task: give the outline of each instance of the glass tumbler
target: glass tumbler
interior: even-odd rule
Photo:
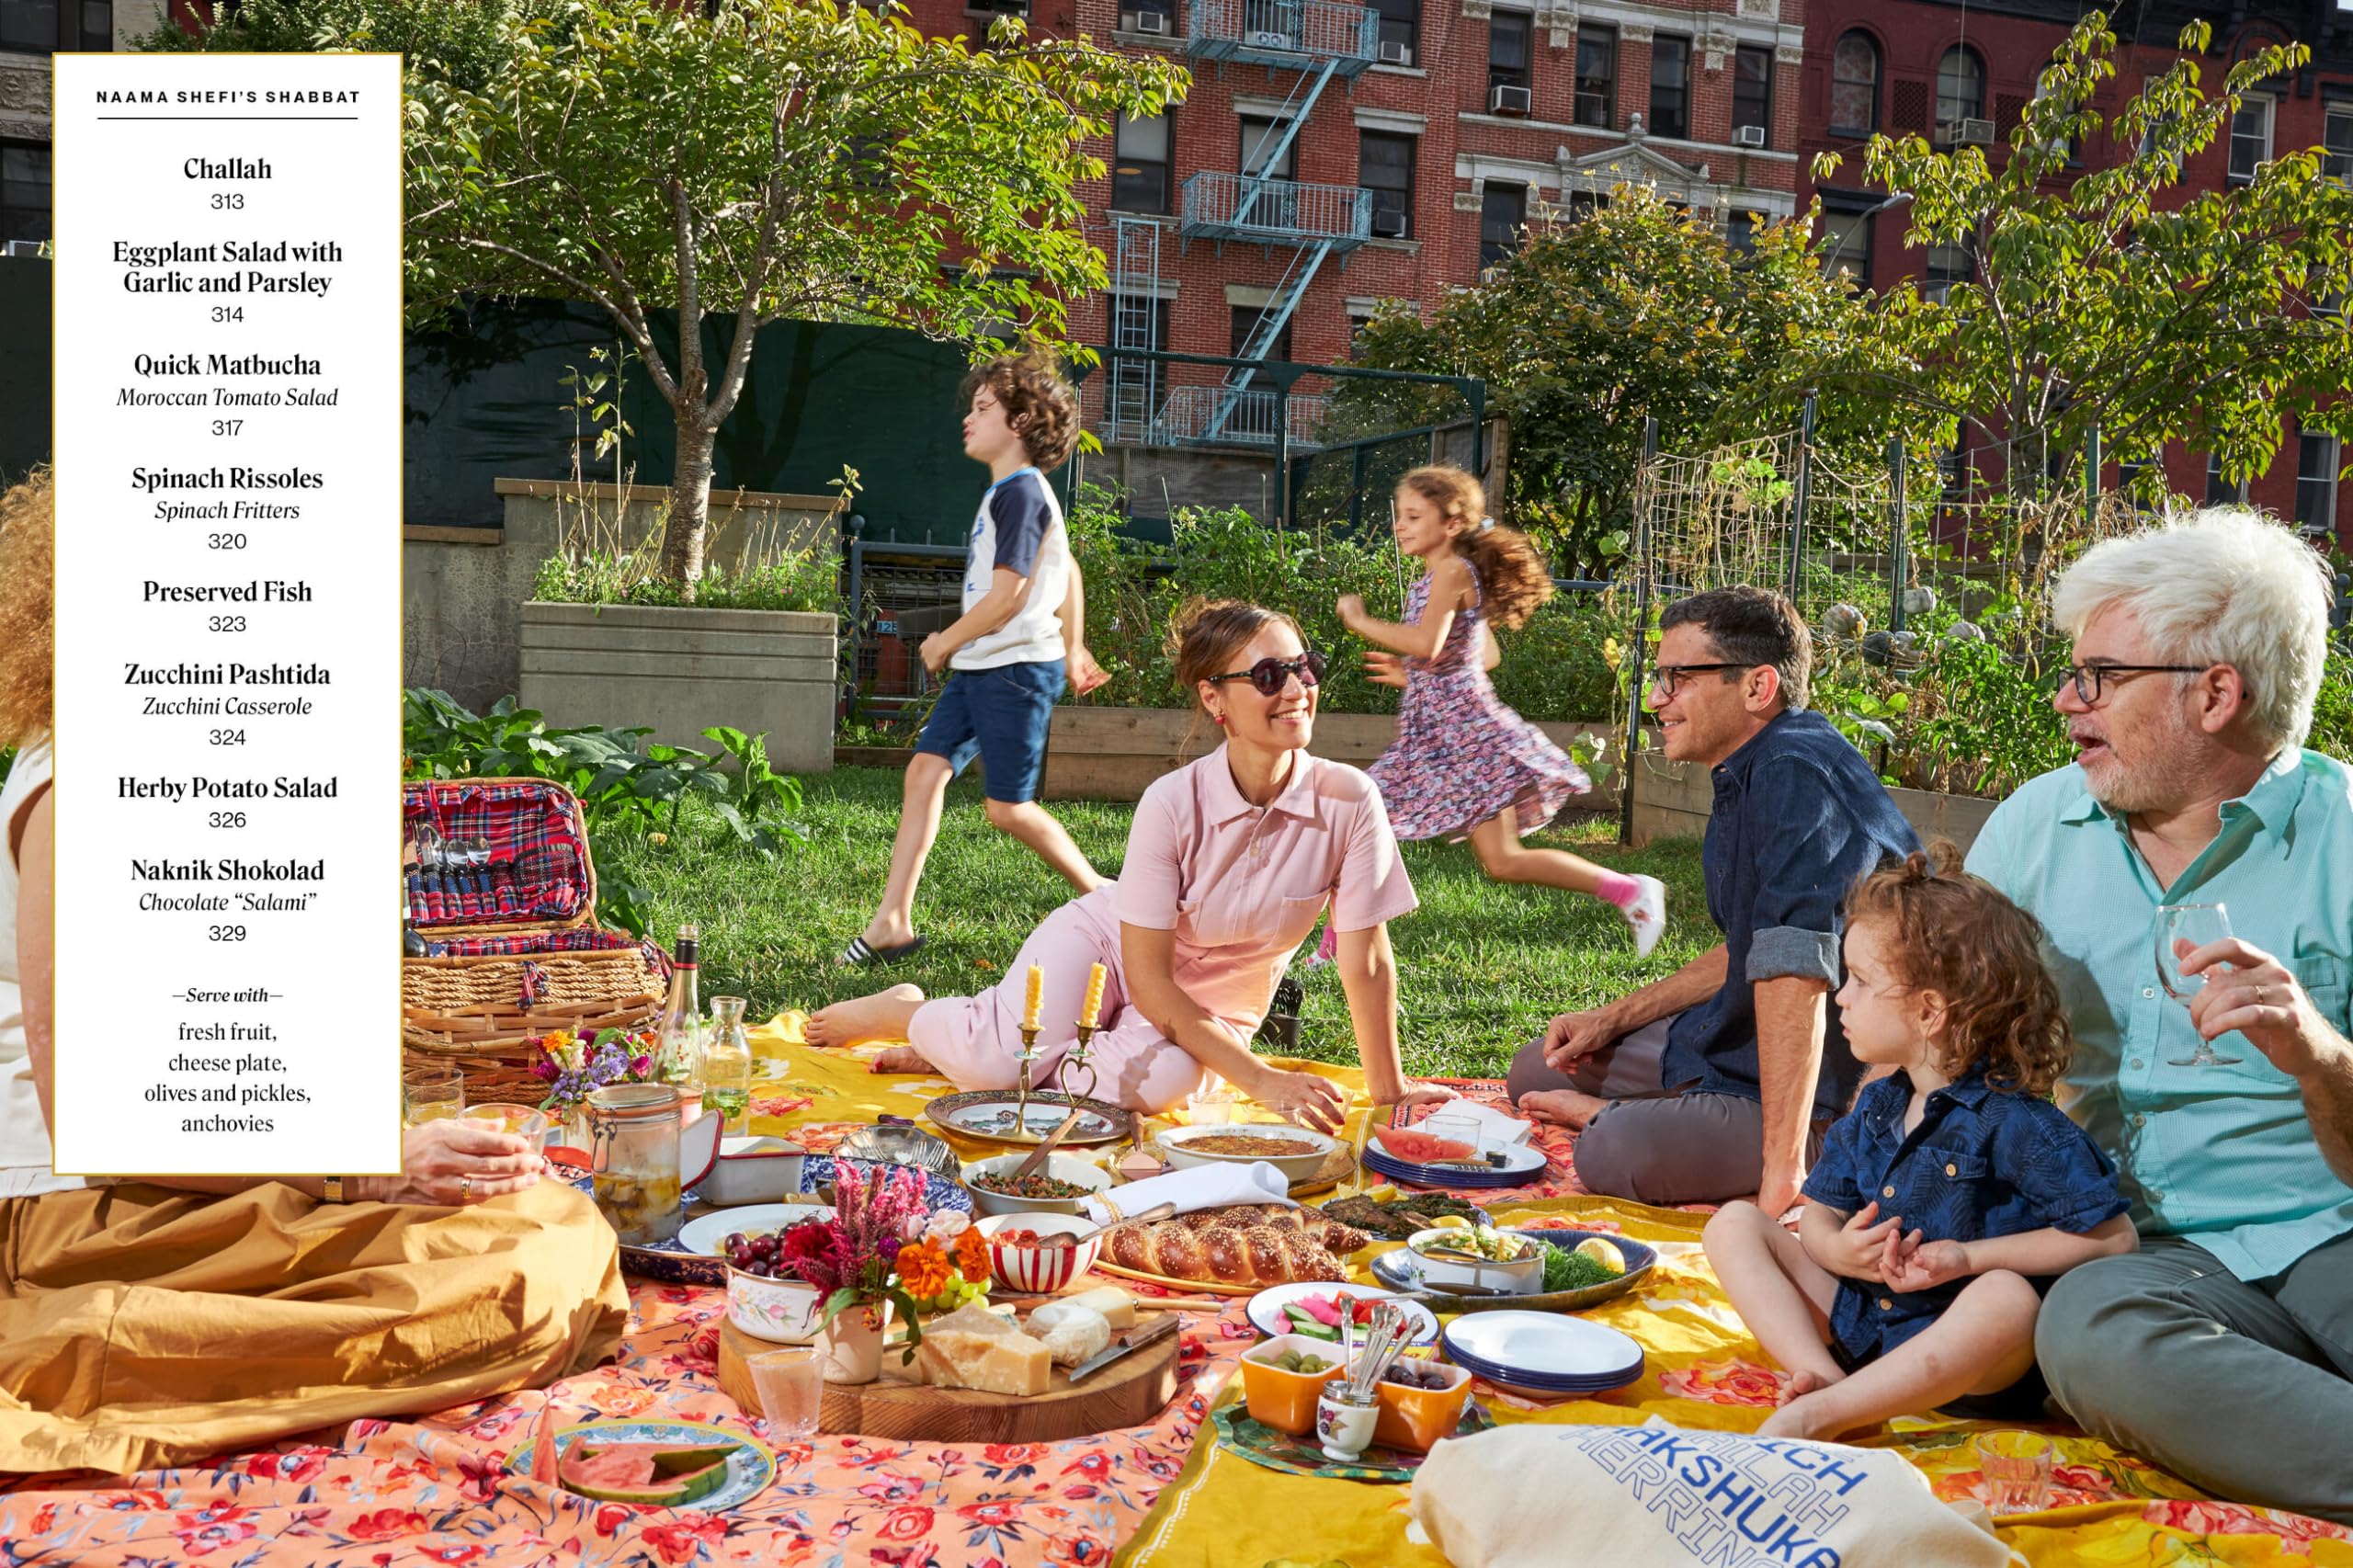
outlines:
[[[796,1441],[813,1436],[819,1428],[824,1384],[824,1367],[815,1346],[801,1346],[780,1348],[753,1356],[746,1361],[771,1438]]]

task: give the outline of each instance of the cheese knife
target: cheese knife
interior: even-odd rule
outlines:
[[[1075,1384],[1103,1368],[1134,1351],[1144,1347],[1177,1332],[1181,1319],[1177,1313],[1160,1316],[1154,1323],[1130,1331],[1122,1339],[1115,1341],[1101,1352],[1073,1368],[1067,1375],[1069,1382]]]

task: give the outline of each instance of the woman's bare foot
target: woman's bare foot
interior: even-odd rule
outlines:
[[[1517,1107],[1523,1114],[1541,1121],[1568,1128],[1572,1131],[1580,1131],[1608,1103],[1601,1098],[1572,1090],[1532,1091],[1520,1096]]]
[[[809,1044],[823,1047],[845,1047],[870,1040],[904,1040],[906,1028],[915,1009],[926,1000],[923,991],[913,983],[902,983],[869,996],[833,1004],[812,1013],[803,1030]]]
[[[875,1074],[934,1074],[938,1070],[915,1049],[909,1046],[894,1046],[881,1051],[870,1063],[870,1072]]]

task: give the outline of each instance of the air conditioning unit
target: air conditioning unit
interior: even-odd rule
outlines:
[[[1243,42],[1245,47],[1266,50],[1294,52],[1298,51],[1297,42],[1291,35],[1279,30],[1259,28],[1248,30],[1244,34]]]
[[[1953,140],[1956,143],[1990,146],[1995,141],[1995,126],[1993,120],[1982,119],[1962,119],[1953,124]]]
[[[1378,44],[1378,62],[1383,64],[1398,66],[1410,66],[1413,62],[1413,51],[1409,44],[1392,41],[1382,41]]]
[[[1528,116],[1531,111],[1532,102],[1531,91],[1528,87],[1508,85],[1496,85],[1491,87],[1490,101],[1490,112],[1498,115]]]
[[[1733,143],[1739,147],[1762,149],[1767,145],[1768,134],[1765,127],[1750,125],[1734,128]]]
[[[1371,212],[1370,230],[1372,236],[1389,238],[1404,238],[1406,231],[1406,214],[1401,210],[1376,208]]]
[[[1156,36],[1165,36],[1169,31],[1169,18],[1166,13],[1156,11],[1132,13],[1130,21],[1130,29],[1140,34]]]

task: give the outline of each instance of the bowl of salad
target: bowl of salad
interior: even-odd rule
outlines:
[[[1543,1289],[1547,1249],[1539,1242],[1489,1226],[1465,1226],[1419,1231],[1406,1244],[1415,1259],[1422,1284],[1431,1290],[1517,1295],[1536,1294]]]
[[[1079,1214],[1081,1199],[1109,1189],[1109,1173],[1074,1155],[1052,1153],[1036,1173],[1017,1182],[1013,1174],[1029,1155],[1021,1152],[974,1161],[962,1167],[962,1182],[972,1194],[976,1210],[983,1215],[1026,1213]]]

